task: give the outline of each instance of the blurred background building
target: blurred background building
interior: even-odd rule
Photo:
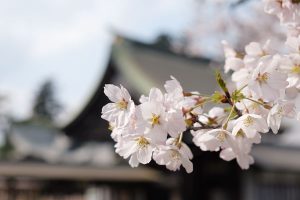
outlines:
[[[300,182],[299,125],[286,121],[281,133],[275,137],[269,134],[261,145],[257,145],[253,151],[256,163],[249,171],[242,171],[235,162],[226,162],[221,160],[216,153],[202,152],[190,143],[194,156],[194,172],[188,175],[183,171],[172,173],[164,168],[153,163],[133,169],[114,152],[114,142],[110,139],[108,124],[100,118],[101,107],[109,101],[102,92],[105,83],[121,84],[128,88],[133,97],[137,102],[139,95],[147,93],[152,86],[160,88],[171,75],[177,78],[188,91],[198,90],[209,94],[216,90],[214,69],[222,66],[222,51],[219,40],[227,39],[238,49],[250,41],[263,41],[270,36],[270,30],[275,33],[272,39],[278,42],[282,41],[281,29],[277,27],[274,18],[263,16],[260,6],[256,0],[226,1],[173,1],[166,0],[153,2],[129,0],[122,3],[115,1],[105,3],[101,1],[73,2],[52,1],[44,4],[31,1],[24,3],[11,1],[11,3],[0,2],[0,16],[3,20],[0,27],[3,31],[0,35],[0,128],[1,132],[0,163],[0,200],[152,200],[157,199],[168,200],[221,200],[300,199]],[[108,31],[103,34],[104,27]]]

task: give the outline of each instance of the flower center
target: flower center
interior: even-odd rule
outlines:
[[[279,116],[283,116],[284,112],[282,107],[280,107],[277,112],[276,114]]]
[[[249,107],[254,110],[258,110],[259,108],[259,104],[254,102],[252,103],[251,104]]]
[[[259,73],[256,79],[260,84],[266,83],[269,78],[269,74],[266,72],[262,74]]]
[[[297,66],[293,66],[291,70],[292,73],[296,74],[300,74],[300,65],[295,65]]]
[[[174,160],[180,160],[180,156],[179,152],[175,150],[171,150],[171,158]]]
[[[121,110],[126,110],[128,105],[128,101],[127,103],[123,98],[121,101],[117,102],[117,107]]]
[[[155,114],[152,114],[151,122],[152,126],[154,126],[160,124],[160,116]]]
[[[219,141],[224,142],[226,138],[226,134],[225,131],[220,131],[218,135],[216,137]]]
[[[252,118],[249,116],[247,116],[247,118],[243,120],[243,124],[247,127],[251,126],[254,122],[253,118]]]
[[[137,138],[136,141],[140,149],[141,148],[145,148],[150,144],[149,141],[143,136],[141,136]]]

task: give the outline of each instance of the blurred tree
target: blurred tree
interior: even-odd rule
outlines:
[[[284,30],[280,26],[277,18],[271,15],[267,15],[264,11],[261,1],[255,0],[208,0],[202,1],[198,0],[196,5],[195,22],[190,27],[186,29],[176,45],[177,50],[196,56],[203,56],[211,58],[215,60],[223,60],[223,49],[221,44],[221,40],[227,40],[237,51],[243,51],[243,48],[250,42],[254,41],[263,43],[270,38],[274,49],[280,46],[285,40]]]
[[[62,108],[62,107],[55,97],[55,92],[53,83],[51,80],[47,80],[41,85],[40,89],[37,94],[35,100],[33,107],[33,118],[39,120],[41,120],[49,122],[53,122],[54,118],[58,115]]]
[[[6,159],[11,155],[9,154],[13,151],[13,147],[8,137],[8,135],[12,121],[12,117],[9,114],[9,112],[6,107],[7,107],[7,105],[8,97],[4,94],[0,94],[0,158],[5,159]]]
[[[158,36],[155,42],[154,46],[156,46],[158,48],[166,50],[170,50],[171,46],[172,40],[171,36],[170,36],[166,34],[162,34]]]

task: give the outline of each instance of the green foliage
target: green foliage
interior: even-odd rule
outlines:
[[[219,91],[215,91],[213,95],[211,97],[212,102],[217,103],[224,103],[225,100],[226,102],[226,96],[220,92]]]

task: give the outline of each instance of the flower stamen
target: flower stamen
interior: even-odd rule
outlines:
[[[141,148],[146,148],[150,143],[149,142],[145,137],[141,136],[137,138],[136,139],[137,143],[140,149]]]
[[[118,109],[122,110],[126,110],[128,105],[128,101],[127,103],[123,98],[122,100],[116,103],[118,108]]]
[[[160,124],[160,116],[158,115],[152,114],[151,122],[152,126],[154,126]]]
[[[226,134],[225,131],[223,131],[219,132],[219,133],[216,137],[219,141],[224,142],[226,138]]]
[[[248,117],[243,120],[243,124],[247,127],[251,126],[254,122],[253,118],[249,116],[246,116]]]
[[[292,73],[296,74],[300,74],[300,65],[295,65],[297,66],[293,66],[291,70]]]
[[[260,84],[267,83],[267,81],[269,78],[269,74],[266,72],[262,74],[259,73],[256,79],[259,83]]]
[[[171,158],[174,160],[180,160],[180,156],[179,152],[175,150],[171,150]]]

